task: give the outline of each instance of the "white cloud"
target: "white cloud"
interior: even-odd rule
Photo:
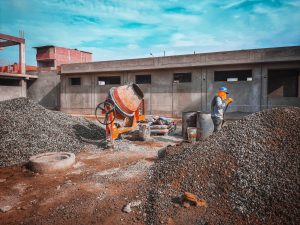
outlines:
[[[150,51],[155,55],[163,55],[164,50],[169,54],[180,54],[209,51],[216,51],[275,46],[296,44],[300,43],[300,33],[298,28],[300,19],[300,6],[299,1],[295,0],[282,1],[279,7],[270,6],[264,1],[251,1],[251,7],[247,9],[243,8],[245,0],[227,1],[212,0],[162,1],[147,0],[143,1],[133,0],[129,1],[119,0],[104,1],[100,0],[79,1],[75,0],[30,0],[22,1],[13,0],[2,3],[0,11],[1,32],[13,35],[18,35],[18,30],[23,29],[25,33],[28,54],[27,61],[31,63],[35,61],[34,56],[36,51],[30,47],[40,45],[49,44],[92,51],[96,60],[103,60],[140,57],[148,57]],[[10,8],[10,12],[4,11],[3,8]],[[8,58],[12,55],[8,54]]]
[[[139,48],[140,47],[136,44],[131,44],[127,45],[127,48],[130,50],[134,50]]]
[[[230,8],[238,6],[248,1],[246,0],[242,0],[238,1],[232,1],[227,4],[224,5],[220,8],[226,9],[230,9]]]

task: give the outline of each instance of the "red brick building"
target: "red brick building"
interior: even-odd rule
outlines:
[[[36,58],[37,62],[37,66],[42,68],[44,67],[56,69],[61,65],[63,64],[76,63],[91,62],[92,60],[92,53],[78,50],[76,49],[70,49],[62,47],[52,46],[54,45],[50,45],[46,46],[43,46],[35,47],[37,51]]]

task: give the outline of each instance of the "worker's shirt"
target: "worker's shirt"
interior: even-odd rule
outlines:
[[[212,101],[211,106],[211,116],[213,117],[217,117],[221,119],[223,119],[224,109],[225,111],[226,105],[225,101],[224,101],[220,98],[222,97],[216,96],[215,96]]]

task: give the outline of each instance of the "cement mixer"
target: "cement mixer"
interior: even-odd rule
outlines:
[[[144,108],[144,100],[143,102],[144,95],[140,87],[136,84],[125,85],[111,88],[105,101],[100,103],[95,110],[95,115],[98,121],[102,124],[106,126],[106,141],[108,147],[114,147],[114,140],[119,137],[120,134],[125,133],[132,131],[137,128],[138,124],[145,121]],[[150,131],[147,127],[146,123],[141,124],[141,128],[139,133],[141,139],[145,139],[150,135]],[[117,121],[122,121],[122,124],[115,122]]]

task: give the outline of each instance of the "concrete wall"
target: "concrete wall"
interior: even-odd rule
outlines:
[[[117,85],[108,85],[100,86],[97,84],[98,76],[121,76],[121,85],[127,83],[126,73],[108,73],[104,74],[83,74],[67,76],[61,76],[61,88],[60,103],[61,105],[60,110],[67,113],[80,114],[94,114],[95,109],[98,104],[106,99],[107,94],[111,87],[119,86]],[[78,78],[81,77],[81,85],[77,86],[73,86],[69,83],[71,78]]]
[[[107,61],[84,63],[69,64],[63,65],[61,70],[63,74],[87,73],[96,72],[94,73],[103,72],[116,72],[144,70],[171,69],[177,68],[214,66],[225,65],[248,64],[275,62],[279,62],[300,61],[300,46],[294,46],[292,47],[284,47],[260,49],[246,50],[222,52],[206,53],[187,55],[183,55],[160,57],[145,58],[135,59],[121,60]]]
[[[11,99],[21,97],[27,97],[23,95],[22,94],[22,88],[17,86],[0,86],[0,101],[8,100]]]
[[[300,71],[300,46],[294,46],[292,47],[287,47],[234,51],[160,57],[122,60],[82,63],[63,65],[62,70],[61,109],[68,112],[93,114],[96,106],[99,102],[105,100],[108,90],[113,86],[97,86],[97,76],[108,76],[117,75],[121,76],[121,85],[130,82],[135,82],[135,75],[151,74],[152,78],[152,85],[144,84],[140,85],[145,94],[145,106],[147,114],[158,114],[172,116],[180,116],[183,111],[195,110],[210,111],[210,102],[220,86],[227,86],[231,92],[230,97],[234,98],[234,102],[228,109],[229,112],[253,112],[276,106],[287,105],[299,105],[299,96],[294,98],[273,98],[269,96],[267,92],[268,84],[268,70],[275,69],[293,68]],[[225,71],[228,70],[252,70],[252,81],[239,81],[235,82],[215,81],[214,76],[215,71]],[[192,82],[188,83],[173,83],[173,73],[185,73],[192,73]],[[81,77],[83,82],[81,86],[71,86],[68,82],[69,77]]]
[[[228,109],[228,112],[252,112],[259,111],[260,109],[261,82],[261,67],[258,63],[257,65],[243,65],[227,66],[223,66],[207,68],[207,97],[206,110],[209,111],[210,109],[210,104],[219,87],[226,86],[230,92],[229,97],[233,98],[234,102],[230,106]],[[218,81],[214,81],[214,71],[225,71],[227,70],[252,70],[252,81],[240,81],[232,82]]]
[[[142,84],[140,85],[142,89],[145,93],[145,104],[146,112],[150,114],[160,114],[177,116],[181,116],[182,111],[201,110],[201,68],[182,68],[182,69],[147,71],[128,72],[128,80],[131,82],[135,82],[135,76],[145,74],[151,74],[152,78],[152,84]],[[192,82],[184,83],[173,83],[173,73],[192,73]]]
[[[121,76],[121,85],[126,83],[135,82],[135,76],[140,75],[151,74],[152,84],[139,84],[145,95],[145,104],[146,114],[156,114],[180,117],[183,111],[191,111],[200,110],[206,112],[210,112],[210,102],[220,86],[227,86],[230,91],[229,97],[234,98],[234,103],[229,107],[228,112],[254,112],[266,108],[281,105],[298,105],[300,98],[282,98],[276,99],[268,97],[267,92],[267,72],[269,69],[282,68],[296,68],[300,69],[300,62],[293,63],[257,64],[246,64],[195,68],[195,67],[176,69],[143,70],[139,71],[108,72],[102,73],[63,75],[61,89],[61,110],[65,112],[79,114],[94,114],[94,110],[97,104],[104,101],[110,88],[117,85],[107,85],[101,86],[97,85],[97,76]],[[252,70],[252,81],[242,81],[232,82],[214,81],[214,71],[225,71],[227,70]],[[192,73],[192,82],[188,83],[173,83],[173,73],[188,73]],[[69,77],[81,77],[81,86],[70,86]]]
[[[26,97],[26,86],[27,84],[25,80],[23,79],[21,80],[20,81],[19,86],[4,86],[0,85],[0,101],[8,100],[10,99],[22,97]]]
[[[58,76],[56,71],[40,71],[36,74],[38,75],[38,79],[34,81],[33,82],[32,80],[28,86],[27,92],[27,96],[40,104],[45,107],[49,109],[59,109],[60,89],[60,76],[59,74]]]
[[[151,71],[152,80],[152,84],[139,84],[144,94],[145,110],[147,114],[160,114],[172,116],[181,116],[181,111],[196,110],[201,110],[201,69],[179,69],[175,70],[165,70]],[[97,85],[97,80],[98,76],[121,76],[121,85],[128,83],[135,82],[135,76],[138,75],[149,74],[149,72],[141,71],[135,72],[111,73],[105,73],[89,75],[81,74],[82,75],[62,76],[61,89],[61,111],[78,114],[93,114],[95,108],[100,102],[104,101],[110,88],[117,85],[107,85],[101,86]],[[179,73],[182,72],[192,72],[192,83],[183,83],[173,84],[173,73]],[[75,77],[81,77],[81,86],[71,86],[69,79]]]

